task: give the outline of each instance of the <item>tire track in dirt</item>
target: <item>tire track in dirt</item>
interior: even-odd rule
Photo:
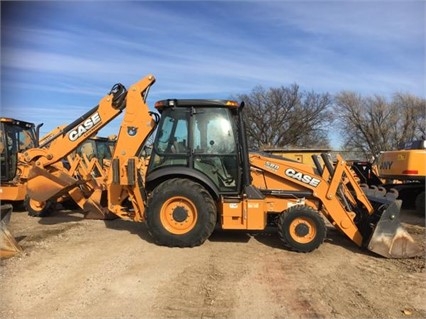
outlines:
[[[194,249],[186,249],[191,256],[186,266],[175,274],[157,290],[156,313],[160,318],[233,318],[235,305],[238,301],[238,283],[247,272],[248,265],[245,261],[248,257],[246,251],[237,249],[236,244],[221,244],[220,247],[215,243],[207,242],[198,248],[198,252],[194,254]]]
[[[263,266],[265,275],[257,280],[264,280],[264,284],[271,294],[271,299],[281,306],[283,317],[292,318],[326,318],[323,314],[330,311],[323,306],[317,303],[316,299],[313,295],[314,290],[305,285],[305,280],[310,276],[308,266],[297,263],[297,256],[290,252],[284,251],[277,251],[265,258]]]
[[[270,298],[276,302],[280,307],[271,307],[267,317],[272,318],[389,318],[401,318],[406,311],[414,318],[424,318],[426,313],[423,301],[426,296],[426,280],[424,268],[418,266],[419,261],[424,263],[424,259],[411,259],[399,260],[385,259],[361,250],[335,230],[330,232],[327,241],[319,249],[307,254],[295,253],[280,249],[273,251],[266,251],[256,270],[253,270],[254,280],[261,290],[270,291]],[[396,295],[401,297],[395,300]],[[333,244],[338,241],[338,245]]]
[[[52,236],[53,232],[45,232],[46,237],[33,236],[38,242],[24,243],[24,254],[15,259],[4,261],[7,266],[2,272],[2,302],[0,308],[0,318],[77,318],[110,316],[121,317],[128,315],[131,308],[136,317],[141,313],[146,313],[147,306],[138,304],[140,299],[149,300],[151,271],[156,271],[155,267],[144,267],[153,256],[149,252],[146,260],[142,257],[146,250],[154,245],[145,242],[130,232],[123,232],[113,229],[107,229],[103,221],[80,221],[79,226],[70,228],[68,224],[62,224],[64,231]],[[147,268],[143,274],[138,270]],[[138,229],[135,223],[131,229]]]
[[[19,214],[12,218],[12,231],[20,238],[25,250],[21,256],[1,262],[1,288],[0,318],[155,318],[368,318],[426,318],[426,283],[424,259],[391,260],[378,257],[361,250],[337,231],[330,231],[326,241],[319,249],[305,255],[284,250],[275,230],[251,233],[232,231],[216,231],[208,241],[199,247],[187,249],[161,247],[153,244],[145,225],[119,220],[105,222],[84,220],[58,216],[42,221]],[[424,228],[419,228],[418,235],[424,239]]]

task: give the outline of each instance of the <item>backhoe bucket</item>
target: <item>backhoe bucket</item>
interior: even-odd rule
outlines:
[[[22,251],[22,249],[17,242],[10,232],[7,228],[7,224],[9,223],[11,215],[13,209],[12,205],[8,204],[6,205],[1,205],[0,236],[0,258],[9,258]]]
[[[420,256],[423,254],[422,249],[418,244],[416,244],[411,236],[401,225],[399,220],[399,216],[401,204],[401,200],[396,200],[389,204],[389,205],[383,212],[380,219],[377,224],[367,246],[369,250],[386,258],[408,258]]]

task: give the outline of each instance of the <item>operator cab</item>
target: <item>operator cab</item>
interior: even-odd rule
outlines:
[[[17,176],[17,169],[18,153],[37,146],[38,144],[38,140],[35,126],[33,123],[7,118],[0,118],[0,162],[1,182],[10,182]]]
[[[81,144],[76,150],[77,154],[82,157],[83,153],[90,161],[94,157],[96,157],[102,166],[104,160],[111,161],[114,150],[115,144],[115,140],[109,139],[111,138],[95,136],[90,138],[86,141]]]
[[[426,149],[426,136],[423,136],[423,139],[419,140],[410,141],[410,142],[401,143],[398,148],[400,150],[422,150]]]
[[[241,158],[238,147],[238,131],[236,117],[238,113],[239,104],[234,101],[222,100],[171,99],[156,102],[155,107],[161,113],[161,117],[153,147],[148,170],[148,182],[153,175],[157,178],[161,174],[181,176],[186,175],[197,179],[215,190],[217,194],[226,194],[239,193],[241,188]]]

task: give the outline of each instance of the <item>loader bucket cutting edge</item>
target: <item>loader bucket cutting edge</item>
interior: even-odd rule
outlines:
[[[8,258],[13,256],[22,251],[22,249],[17,242],[13,236],[7,228],[7,224],[9,223],[11,214],[13,209],[11,205],[1,205],[1,209],[0,232],[0,258]]]
[[[421,247],[417,244],[416,244],[411,236],[401,225],[399,220],[399,216],[401,204],[401,201],[395,201],[389,205],[383,213],[374,230],[367,247],[371,251],[384,257],[389,258],[409,258],[421,256],[423,253]]]

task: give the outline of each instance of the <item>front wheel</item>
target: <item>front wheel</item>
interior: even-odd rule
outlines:
[[[323,242],[326,236],[326,227],[324,221],[318,212],[308,206],[297,205],[291,207],[282,213],[280,216],[278,224],[278,229],[279,235],[285,246],[294,251],[301,252],[309,252],[318,248]]]
[[[27,211],[28,211],[28,215],[34,217],[45,217],[49,215],[51,206],[52,206],[52,202],[51,201],[41,202],[35,200],[31,198],[27,195],[24,200],[24,206]]]
[[[200,245],[211,235],[215,227],[217,215],[216,206],[211,196],[205,188],[199,184],[190,180],[175,178],[164,182],[155,188],[148,202],[147,219],[148,228],[151,235],[157,244],[172,247],[192,247]]]

